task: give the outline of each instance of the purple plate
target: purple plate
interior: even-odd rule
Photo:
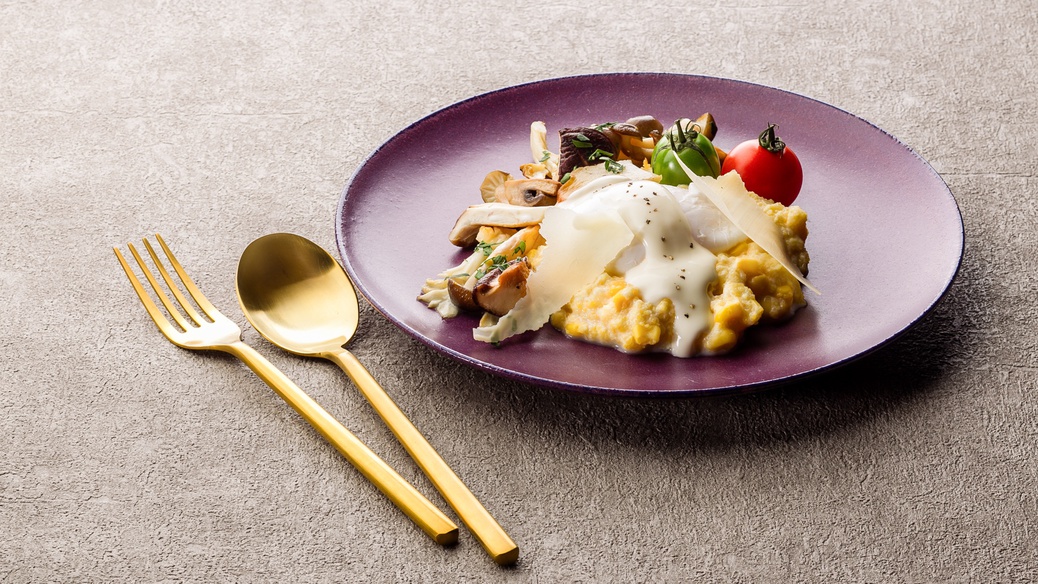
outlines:
[[[470,98],[427,116],[396,134],[370,155],[349,181],[339,202],[336,219],[337,245],[346,270],[373,306],[410,335],[465,364],[514,379],[571,390],[614,395],[689,396],[750,391],[838,366],[868,353],[899,336],[935,306],[956,275],[963,251],[963,227],[959,210],[947,186],[929,164],[897,139],[858,117],[824,103],[778,89],[727,79],[667,74],[625,73],[560,78],[518,85]],[[479,187],[487,171],[498,169],[517,174],[519,165],[529,161],[529,124],[539,119],[547,124],[550,136],[565,126],[620,120],[649,113],[667,124],[680,117],[695,117],[706,110],[714,114],[720,129],[715,143],[726,150],[757,135],[770,122],[778,124],[780,137],[796,151],[806,172],[798,202],[809,214],[810,277],[823,295],[806,292],[809,305],[784,325],[752,327],[738,350],[726,356],[683,359],[662,355],[632,355],[567,339],[549,325],[494,347],[471,339],[477,318],[465,315],[446,321],[416,300],[424,281],[467,256],[449,243],[446,236],[464,207],[480,202]]]

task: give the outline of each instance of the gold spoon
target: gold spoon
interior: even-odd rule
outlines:
[[[297,355],[324,358],[335,362],[346,372],[408,452],[496,563],[504,565],[514,563],[518,558],[518,547],[357,359],[343,347],[355,333],[359,322],[358,299],[350,279],[336,260],[321,247],[298,235],[280,233],[260,237],[245,249],[238,264],[236,287],[238,298],[246,318],[259,333],[275,345]]]

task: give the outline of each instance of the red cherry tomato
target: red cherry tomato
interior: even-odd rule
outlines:
[[[795,153],[775,135],[775,125],[770,124],[757,140],[748,140],[734,147],[728,154],[723,163],[721,175],[733,170],[738,172],[747,189],[763,197],[788,206],[796,199],[802,187],[803,177],[802,167]]]

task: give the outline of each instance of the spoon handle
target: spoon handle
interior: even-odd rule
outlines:
[[[442,546],[456,543],[458,534],[457,526],[426,498],[286,376],[253,348],[240,341],[226,347],[225,351],[237,357],[247,365],[281,397],[299,413],[355,467],[399,508],[407,514],[424,532]]]
[[[519,548],[453,471],[391,398],[351,352],[342,349],[329,355],[350,377],[397,438],[495,562],[501,565],[511,564],[518,560]]]

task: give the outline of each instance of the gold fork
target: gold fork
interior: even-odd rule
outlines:
[[[164,291],[135,247],[127,243],[128,248],[155,294],[172,320],[165,315],[148,293],[118,248],[113,249],[133,287],[148,313],[165,337],[174,344],[185,349],[221,351],[235,356],[246,364],[281,397],[299,413],[353,465],[436,542],[445,545],[455,543],[458,538],[458,527],[427,499],[265,358],[241,340],[241,328],[219,312],[206,298],[187,274],[159,234],[155,238],[198,310],[188,301],[148,240],[142,240],[155,267],[179,305],[180,310]]]

